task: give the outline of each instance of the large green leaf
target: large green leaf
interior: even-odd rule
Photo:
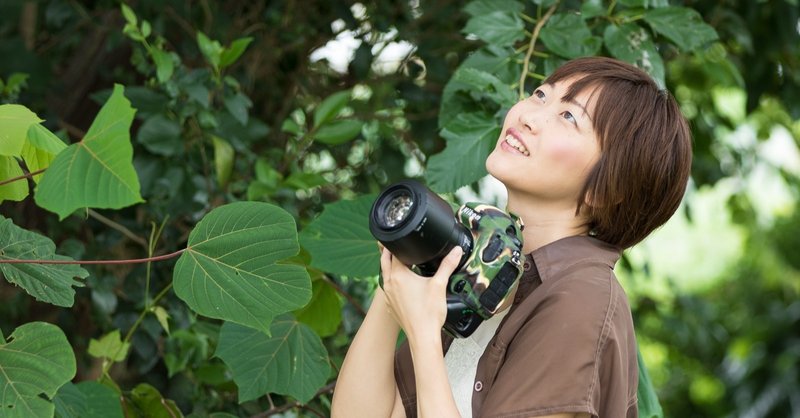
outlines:
[[[525,37],[524,23],[517,13],[505,11],[494,11],[494,12],[473,17],[468,21],[463,31],[464,33],[474,35],[487,43],[499,46],[510,46]]]
[[[300,235],[300,241],[302,245],[312,256],[311,266],[327,272],[341,275],[361,277],[378,275],[379,269],[379,262],[380,256],[375,238],[369,233],[368,216],[376,195],[365,195],[351,201],[344,200],[326,205],[321,215],[310,224],[306,226]]]
[[[42,121],[37,115],[24,106],[13,104],[0,105],[0,155],[13,156],[19,156],[26,138],[29,127]]]
[[[328,281],[320,279],[313,281],[311,301],[306,306],[299,310],[294,312],[295,317],[301,322],[307,325],[321,337],[331,336],[337,331],[342,320],[342,302],[336,290]]]
[[[32,124],[27,133],[27,140],[24,144],[22,150],[21,155],[30,172],[33,172],[48,168],[57,155],[68,147],[64,142],[49,130],[40,124]],[[42,173],[33,177],[34,181],[38,182],[42,178]]]
[[[18,180],[0,186],[0,203],[4,200],[19,201],[23,200],[28,194],[28,180]],[[0,181],[22,176],[24,174],[16,158],[10,156],[0,155]]]
[[[289,395],[304,403],[311,399],[319,388],[327,381],[330,371],[327,353],[318,335],[305,325],[287,315],[276,319],[272,325],[270,335],[231,323],[225,323],[221,328],[218,347],[215,355],[222,359],[232,370],[234,380],[239,388],[239,403],[255,399],[267,393],[275,393]]]
[[[132,161],[133,154],[129,131],[135,111],[123,94],[124,88],[120,85],[115,85],[112,95],[103,106],[82,141],[71,145],[57,156],[43,176],[37,188],[35,199],[38,205],[59,215],[61,220],[79,208],[103,208],[118,209],[143,201],[140,195],[140,186]]]
[[[585,21],[578,14],[554,14],[542,29],[540,35],[542,42],[548,49],[565,58],[574,58],[595,55],[598,51],[602,44],[602,40],[592,34]]]
[[[273,316],[299,308],[307,303],[311,295],[311,283],[305,267],[277,263],[299,252],[295,222],[291,215],[274,205],[255,202],[237,202],[214,209],[199,222],[189,236],[188,247],[177,262],[173,276],[175,293],[194,310],[203,315],[252,327],[267,332]]]
[[[46,417],[54,415],[54,404],[48,400],[53,398],[59,388],[75,376],[76,370],[76,360],[69,342],[61,329],[54,325],[41,322],[32,322],[20,326],[10,336],[8,342],[0,341],[0,405],[3,417],[14,418]]]
[[[8,282],[19,286],[38,300],[60,306],[69,307],[73,305],[75,292],[73,287],[83,287],[82,283],[73,279],[74,277],[83,278],[88,277],[89,273],[78,265],[28,264],[9,264],[1,263],[0,270]],[[55,244],[48,238],[16,226],[11,220],[0,216],[0,260],[72,260],[71,258],[55,254]]]
[[[428,161],[426,175],[427,182],[432,190],[440,193],[447,192],[453,192],[462,187],[478,180],[487,174],[485,167],[485,161],[495,144],[499,136],[501,126],[495,118],[484,113],[465,113],[457,116],[442,130],[441,134],[447,141],[446,148],[442,152],[431,157]]]
[[[608,25],[604,33],[604,41],[606,46],[613,56],[630,63],[634,64],[648,72],[662,88],[665,84],[665,71],[663,61],[655,45],[645,29],[635,24],[629,23],[620,26]]]
[[[508,108],[517,102],[518,98],[516,93],[510,88],[508,84],[504,83],[491,73],[474,68],[462,67],[454,75],[452,79],[460,84],[458,88],[474,92],[474,94],[486,97],[501,107]]]
[[[344,143],[356,138],[362,129],[363,122],[356,119],[343,119],[329,122],[321,126],[314,134],[314,141],[330,145],[336,145]]]
[[[672,41],[683,51],[691,51],[719,38],[714,28],[704,22],[700,14],[696,11],[692,9],[684,7],[664,7],[650,10],[644,14],[644,19],[652,27],[654,31],[664,36]]]
[[[85,381],[77,384],[67,383],[59,389],[54,401],[56,418],[124,418],[119,394],[111,388],[96,381]]]

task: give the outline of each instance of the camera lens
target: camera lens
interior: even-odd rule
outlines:
[[[464,251],[462,263],[468,258],[473,244],[471,232],[458,222],[450,205],[440,197],[418,182],[411,180],[406,180],[388,186],[377,198],[370,213],[369,226],[370,232],[404,264],[416,266],[423,275],[434,275],[443,257],[456,245],[461,246]]]
[[[384,228],[394,228],[403,223],[409,215],[414,204],[413,198],[406,191],[399,191],[399,193],[390,200],[386,205],[379,217],[381,223]]]

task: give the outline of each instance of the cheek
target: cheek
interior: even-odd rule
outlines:
[[[588,147],[584,144],[578,142],[584,138],[579,138],[576,140],[570,140],[560,141],[554,144],[550,149],[550,154],[551,158],[566,170],[574,172],[586,172],[596,159],[597,152],[592,148]]]

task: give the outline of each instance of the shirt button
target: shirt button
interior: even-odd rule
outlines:
[[[483,388],[483,383],[480,381],[476,381],[474,385],[474,389],[476,392],[480,392]]]
[[[527,261],[525,261],[523,267],[524,267],[524,271],[530,271],[531,267],[531,263]]]

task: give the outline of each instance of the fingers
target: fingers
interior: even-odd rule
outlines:
[[[448,279],[453,273],[458,266],[459,263],[463,254],[463,251],[460,246],[455,246],[441,262],[438,270],[434,277],[439,280],[444,279]]]
[[[393,259],[392,255],[387,248],[382,248],[381,259],[380,258],[381,272],[382,278],[384,283],[389,280],[392,267],[392,263]]]

